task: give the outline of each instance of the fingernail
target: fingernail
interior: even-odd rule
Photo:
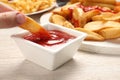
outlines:
[[[19,13],[17,13],[16,16],[16,20],[18,23],[19,24],[23,24],[25,21],[25,16],[23,14]]]

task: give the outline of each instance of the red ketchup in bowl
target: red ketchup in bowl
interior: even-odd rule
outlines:
[[[65,43],[70,40],[76,38],[75,36],[69,34],[62,31],[56,30],[48,30],[48,32],[50,35],[50,37],[46,39],[41,39],[38,35],[32,34],[25,35],[23,38],[30,41],[34,42],[43,46],[50,46],[57,45]]]

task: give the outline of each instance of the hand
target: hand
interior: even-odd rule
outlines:
[[[11,27],[18,26],[22,24],[26,21],[25,15],[24,15],[21,13],[17,11],[16,11],[10,7],[1,2],[0,3],[0,28],[4,28]]]

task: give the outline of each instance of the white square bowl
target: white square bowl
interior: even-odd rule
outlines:
[[[72,59],[72,58],[76,52],[79,48],[82,41],[85,39],[86,35],[85,33],[78,31],[66,28],[59,25],[51,24],[52,23],[48,23],[43,25],[45,29],[50,30],[59,30],[67,33],[71,35],[76,36],[76,38],[63,44],[59,45],[56,46],[51,48],[45,47],[43,46],[28,40],[27,40],[22,37],[30,32],[26,31],[19,33],[15,34],[11,36],[15,41],[18,45],[18,46],[23,54],[26,58],[27,59],[37,64],[38,64],[43,67],[50,70],[53,70],[60,66],[69,60]]]

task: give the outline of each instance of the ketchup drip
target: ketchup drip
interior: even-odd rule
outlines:
[[[32,34],[26,35],[25,34],[24,39],[29,40],[38,44],[45,46],[51,46],[60,44],[65,43],[69,40],[76,38],[76,37],[68,34],[64,32],[57,30],[48,30],[48,31],[50,35],[51,36],[47,39],[41,39],[38,35]]]

